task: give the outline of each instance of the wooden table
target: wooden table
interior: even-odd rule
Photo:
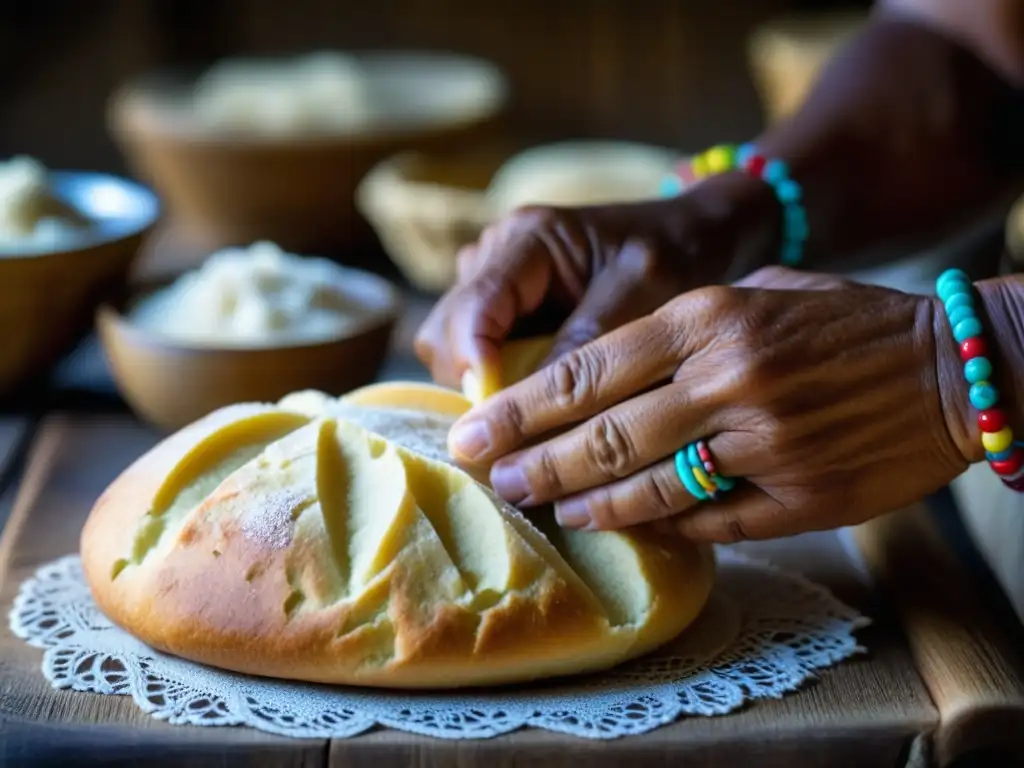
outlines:
[[[971,751],[998,749],[1024,756],[1024,669],[1019,646],[977,596],[969,574],[940,537],[924,507],[917,507],[853,532],[816,534],[749,546],[752,552],[817,580],[876,620],[860,637],[870,652],[828,671],[802,691],[777,701],[760,701],[729,717],[686,719],[646,735],[609,742],[591,742],[530,729],[486,741],[448,742],[383,730],[346,740],[290,740],[247,729],[169,726],[140,713],[129,698],[51,690],[39,669],[41,652],[12,637],[5,621],[0,631],[0,765],[184,765],[192,766],[321,765],[384,768],[392,766],[648,766],[904,766],[947,765]],[[80,528],[95,498],[121,469],[159,437],[121,409],[100,413],[88,410],[47,412],[35,423],[17,415],[0,419],[0,477],[19,489],[0,543],[0,603],[9,608],[21,582],[41,564],[76,550]],[[409,374],[408,361],[398,360],[389,370]]]

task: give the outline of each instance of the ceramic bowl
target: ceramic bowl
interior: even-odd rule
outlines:
[[[342,131],[277,135],[217,130],[199,125],[182,106],[190,87],[181,80],[151,78],[123,88],[113,100],[110,115],[111,132],[135,171],[148,180],[167,203],[169,214],[184,228],[200,232],[213,246],[271,239],[292,252],[333,253],[356,244],[369,230],[356,210],[354,198],[358,183],[375,164],[394,153],[409,149],[459,146],[474,137],[504,106],[507,88],[503,74],[487,62],[462,56],[400,53],[358,56],[371,93],[383,94],[371,121],[363,127]]]
[[[165,430],[176,430],[221,407],[240,402],[273,402],[292,392],[314,388],[337,396],[374,380],[383,365],[401,306],[399,291],[391,283],[375,275],[352,269],[344,269],[346,288],[369,310],[363,319],[340,336],[323,341],[262,346],[241,346],[192,343],[167,336],[132,322],[131,307],[163,285],[147,285],[119,302],[102,305],[97,312],[97,325],[102,346],[118,390],[138,416]]]
[[[89,222],[82,232],[70,235],[64,250],[18,250],[0,248],[0,325],[3,329],[0,347],[0,393],[8,392],[43,371],[63,354],[90,328],[97,305],[124,287],[143,238],[159,217],[159,205],[155,196],[143,187],[123,179],[98,173],[52,171],[48,175],[52,196],[63,206]]]

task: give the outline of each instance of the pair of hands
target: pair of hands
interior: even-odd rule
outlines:
[[[916,500],[942,486],[966,468],[964,418],[957,352],[939,304],[931,299],[773,267],[759,270],[733,285],[687,289],[716,279],[707,247],[682,247],[657,238],[632,239],[623,233],[635,210],[624,209],[525,210],[496,225],[460,256],[460,284],[445,297],[420,331],[416,349],[438,381],[456,385],[465,369],[488,360],[520,319],[546,305],[564,313],[558,344],[545,368],[468,413],[452,430],[449,447],[460,462],[492,464],[491,481],[498,494],[523,507],[553,502],[562,526],[608,530],[647,522],[692,538],[723,542],[780,536],[856,523]],[[716,502],[697,503],[677,477],[672,456],[680,447],[704,437],[721,474],[744,479]]]

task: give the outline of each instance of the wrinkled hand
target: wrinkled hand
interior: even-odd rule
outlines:
[[[415,350],[437,382],[457,387],[465,370],[495,364],[501,344],[521,320],[543,309],[559,330],[549,361],[625,323],[649,313],[686,289],[723,279],[743,259],[737,254],[772,236],[778,214],[769,187],[741,175],[711,179],[682,197],[641,203],[577,208],[526,207],[488,227],[478,242],[460,251],[458,284],[441,300],[418,333]]]
[[[659,310],[565,356],[468,413],[451,431],[452,454],[466,461],[495,461],[490,476],[496,491],[511,502],[527,506],[556,502],[556,515],[564,526],[607,530],[654,520],[689,537],[719,541],[773,537],[855,523],[921,498],[963,472],[968,462],[950,435],[947,419],[962,420],[966,406],[951,392],[963,390],[957,352],[938,304],[927,298],[774,268],[756,273],[739,286],[704,288],[682,295]],[[676,476],[673,454],[699,437],[706,439],[720,473],[744,480],[717,501],[697,503]],[[771,290],[744,286],[802,285],[802,290]]]

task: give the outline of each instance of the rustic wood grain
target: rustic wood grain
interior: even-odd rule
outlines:
[[[729,718],[691,718],[641,737],[594,743],[530,729],[484,742],[447,742],[382,730],[349,740],[293,742],[246,729],[168,726],[140,713],[129,699],[51,690],[39,671],[40,652],[13,638],[5,624],[0,630],[0,763],[12,765],[31,754],[37,765],[83,755],[128,763],[144,758],[147,764],[232,765],[330,765],[350,768],[400,766],[573,766],[577,765],[680,766],[740,765],[775,766],[904,766],[914,742],[934,726],[937,716],[900,635],[884,621],[861,635],[870,652],[827,673],[800,693],[780,700],[758,703]],[[9,607],[19,585],[38,565],[75,550],[81,525],[96,495],[134,458],[153,444],[157,436],[124,415],[56,415],[41,426],[10,523],[0,543],[0,600]],[[873,613],[871,590],[835,534],[816,534],[752,547],[752,551],[827,584],[845,600]]]
[[[895,606],[903,624],[916,665],[938,709],[941,721],[934,737],[935,760],[941,766],[977,749],[1003,750],[1005,760],[1024,760],[1024,650],[1012,642],[1006,627],[979,601],[977,588],[939,534],[929,516],[919,507],[869,522],[857,531],[858,540],[875,580]]]

